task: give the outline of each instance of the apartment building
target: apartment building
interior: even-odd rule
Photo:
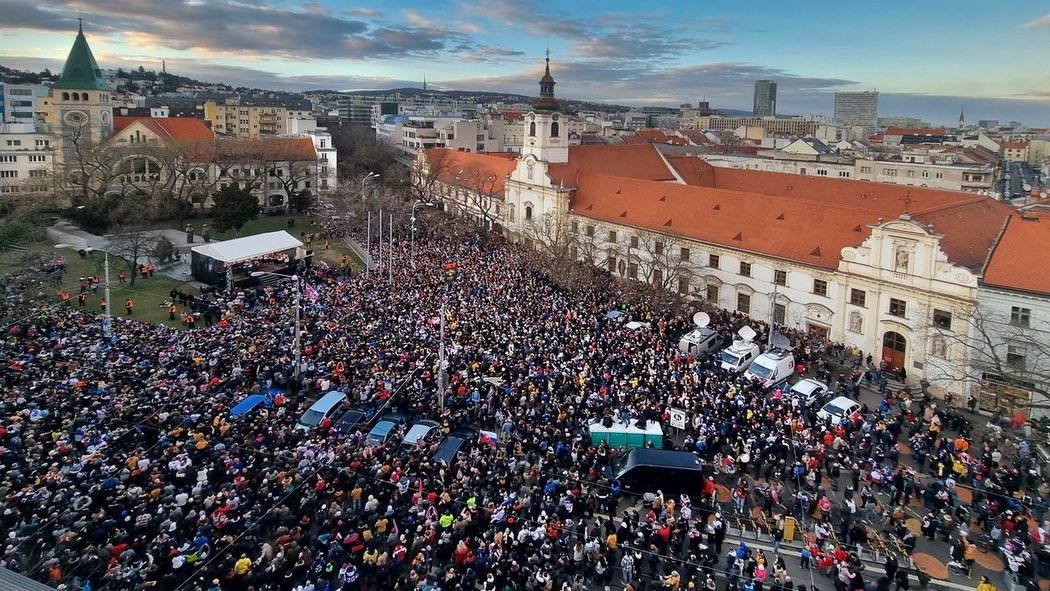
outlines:
[[[836,92],[834,96],[834,119],[842,125],[849,127],[861,127],[868,133],[876,133],[878,122],[878,109],[879,93],[871,91],[863,92]]]
[[[35,122],[35,114],[41,110],[41,100],[48,96],[49,90],[47,85],[28,84],[14,84],[0,82],[0,123],[23,123],[27,124]]]
[[[0,196],[5,195],[43,193],[50,191],[55,161],[52,139],[49,135],[37,133],[35,125],[31,123],[10,124],[0,124]]]
[[[696,128],[717,131],[733,131],[741,127],[763,129],[767,134],[793,136],[803,136],[814,135],[820,126],[819,122],[800,117],[783,118],[763,117],[739,117],[701,116],[696,119]]]
[[[212,123],[212,128],[218,135],[243,138],[256,138],[281,135],[287,133],[288,110],[284,107],[275,105],[243,105],[238,98],[229,98],[221,103],[213,100],[204,103],[204,119]]]

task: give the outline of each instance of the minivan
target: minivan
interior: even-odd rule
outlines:
[[[298,429],[308,430],[320,424],[324,419],[332,416],[340,410],[346,398],[346,394],[341,391],[331,391],[313,403],[300,419],[297,425]]]
[[[861,410],[862,404],[844,396],[838,396],[824,405],[817,413],[817,417],[823,424],[830,420],[835,425],[839,424],[842,420]]]
[[[760,354],[760,348],[758,344],[750,341],[743,341],[737,340],[729,347],[721,351],[719,355],[721,368],[731,372],[738,373],[745,371]]]
[[[720,348],[724,345],[724,339],[718,331],[705,327],[698,327],[681,337],[678,346],[679,350],[683,353],[691,355],[699,355],[713,352]]]
[[[783,349],[773,349],[758,356],[743,374],[745,378],[758,380],[764,388],[770,388],[785,381],[794,374],[795,366],[795,361],[791,352]]]
[[[615,458],[605,470],[605,475],[610,481],[618,480],[623,490],[635,493],[655,493],[658,489],[666,495],[685,495],[698,498],[704,488],[705,476],[703,466],[697,456],[693,452],[642,448],[634,448]]]

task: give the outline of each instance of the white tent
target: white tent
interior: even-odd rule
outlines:
[[[219,242],[211,243],[193,247],[192,251],[200,255],[220,261],[228,265],[240,262],[271,253],[288,250],[302,246],[303,243],[285,231],[282,230]]]

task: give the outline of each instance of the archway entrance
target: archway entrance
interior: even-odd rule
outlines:
[[[889,331],[884,334],[883,340],[882,359],[886,362],[887,370],[894,371],[904,367],[907,347],[907,343],[905,338],[897,332]]]

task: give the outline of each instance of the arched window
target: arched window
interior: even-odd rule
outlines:
[[[70,100],[70,94],[67,92],[63,92],[62,95],[62,100],[66,101]]]
[[[525,220],[528,221],[532,221],[533,217],[533,209],[531,205],[527,205],[525,208]]]
[[[530,122],[529,132],[529,136],[531,137],[535,137],[536,135],[536,126],[535,122]]]
[[[559,123],[556,122],[552,122],[550,130],[551,128],[550,136],[553,137],[559,137]]]

